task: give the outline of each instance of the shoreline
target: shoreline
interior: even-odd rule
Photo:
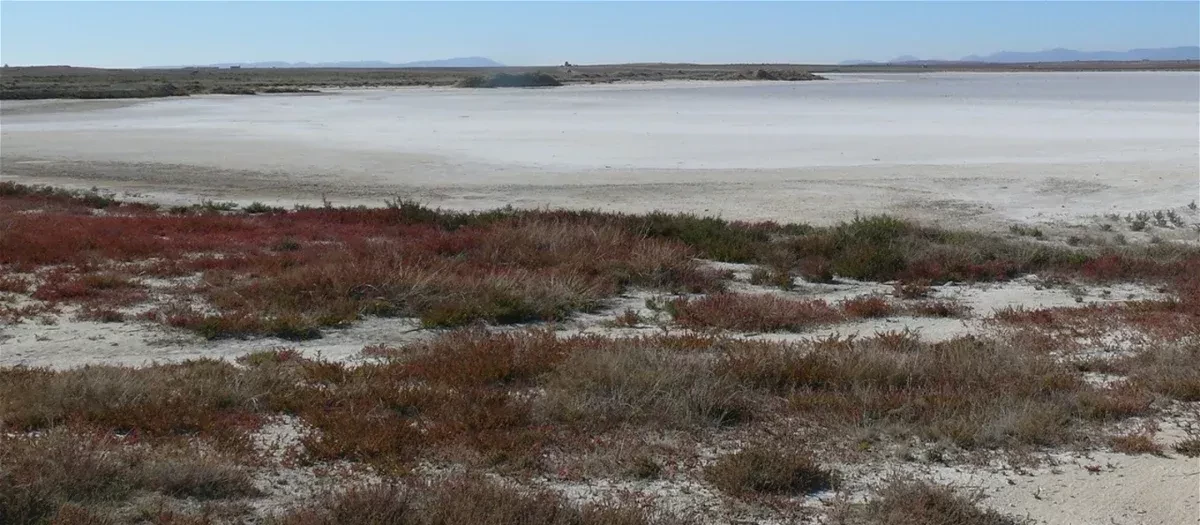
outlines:
[[[779,83],[819,81],[826,74],[982,73],[1057,72],[1200,72],[1200,61],[1136,61],[1132,62],[1097,62],[998,64],[948,63],[851,65],[737,64],[719,65],[673,64],[649,64],[483,68],[343,69],[295,68],[256,68],[234,69],[199,68],[149,69],[105,69],[62,66],[6,67],[3,71],[7,81],[0,89],[0,100],[53,100],[57,99],[108,100],[131,98],[157,99],[206,94],[257,95],[352,87],[432,87],[451,86],[470,77],[498,74],[547,73],[563,85],[620,84],[631,82],[695,81],[732,82],[755,81],[754,76],[764,70],[777,75],[817,75],[817,78],[779,78],[761,81]]]

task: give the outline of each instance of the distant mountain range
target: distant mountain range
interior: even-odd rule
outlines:
[[[859,60],[840,61],[839,65],[898,64],[962,62],[985,63],[1023,63],[1089,61],[1129,61],[1152,60],[1200,60],[1200,46],[1181,46],[1182,47],[1134,49],[1123,51],[1083,51],[1061,48],[1032,52],[1021,52],[1003,51],[987,55],[969,55],[957,60],[923,59],[909,55],[900,56],[886,62]]]
[[[181,66],[160,66],[150,67],[144,69],[170,69],[190,67],[219,67],[226,68],[230,67],[257,68],[465,68],[488,67],[504,67],[500,63],[485,57],[457,57],[457,58],[399,63],[393,63],[382,61],[358,61],[324,62],[317,63],[272,61],[262,62],[242,62]]]

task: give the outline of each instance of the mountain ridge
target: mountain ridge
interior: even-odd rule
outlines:
[[[960,62],[983,63],[1027,63],[1050,62],[1168,60],[1200,60],[1200,46],[1178,46],[1159,48],[1139,48],[1122,51],[1082,51],[1065,48],[1057,48],[1038,51],[1001,51],[985,55],[968,55],[956,60],[934,59],[923,59],[909,55],[900,56],[888,61],[850,60],[839,62],[839,65],[900,64]]]

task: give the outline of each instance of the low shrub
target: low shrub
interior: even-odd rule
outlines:
[[[476,75],[461,79],[455,85],[462,88],[501,88],[524,87],[554,87],[563,85],[560,81],[548,74],[540,72],[530,72],[513,74],[507,73],[499,73],[486,77]]]
[[[692,428],[733,424],[751,418],[752,405],[740,386],[716,371],[710,362],[700,359],[689,359],[672,350],[660,348],[654,339],[615,340],[599,348],[576,352],[544,378],[545,394],[539,402],[539,410],[547,419],[599,429],[604,429],[626,424],[648,425],[669,428]]]
[[[600,503],[578,506],[569,504],[562,497],[547,491],[525,491],[477,476],[461,476],[428,483],[415,482],[405,485],[373,485],[356,487],[323,496],[315,501],[293,509],[269,521],[273,525],[337,525],[349,523],[368,525],[449,525],[473,523],[496,525],[616,525],[683,524],[681,520],[634,506]]]
[[[1178,453],[1190,458],[1200,457],[1200,438],[1195,437],[1191,437],[1175,444],[1172,448]]]
[[[1145,433],[1137,433],[1113,437],[1110,441],[1113,451],[1132,455],[1141,454],[1164,455],[1163,447],[1154,441],[1152,435]]]
[[[767,294],[746,294],[721,293],[693,299],[676,299],[670,303],[670,309],[677,323],[687,328],[744,331],[799,331],[818,325],[838,322],[843,319],[842,314],[822,300],[795,300]]]
[[[737,496],[753,494],[779,494],[786,495],[807,494],[829,490],[835,487],[836,478],[833,473],[820,467],[807,452],[776,447],[752,446],[735,453],[721,457],[712,465],[705,469],[705,479],[724,492]]]
[[[893,482],[879,490],[876,495],[861,509],[843,514],[841,522],[848,525],[1026,525],[1032,522],[1001,514],[989,509],[979,508],[978,497],[970,498],[959,495],[949,488],[923,482],[903,480]]]
[[[894,313],[894,309],[886,300],[879,296],[873,295],[868,295],[840,301],[839,306],[846,316],[852,319],[877,318],[886,317]]]
[[[63,504],[109,504],[130,499],[139,491],[147,491],[178,498],[215,499],[258,495],[249,473],[229,459],[186,448],[181,449],[125,444],[110,435],[58,428],[39,436],[0,436],[0,521],[7,523],[42,523],[52,518]],[[83,509],[70,509],[70,516],[89,514]]]
[[[930,317],[951,318],[965,318],[970,316],[972,308],[968,306],[952,300],[924,300],[910,304],[904,305],[902,310],[911,315]]]
[[[892,295],[897,298],[910,300],[927,298],[931,290],[929,281],[921,281],[898,281],[894,283]]]

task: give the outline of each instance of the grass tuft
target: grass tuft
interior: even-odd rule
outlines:
[[[916,481],[896,481],[882,488],[873,499],[857,512],[849,512],[842,516],[841,523],[849,525],[1025,525],[1031,522],[980,508],[978,504],[978,497],[970,498],[959,495],[947,487]]]
[[[733,454],[722,457],[704,471],[706,479],[722,491],[737,496],[756,494],[776,494],[787,495],[807,494],[834,489],[837,480],[833,473],[820,467],[808,452],[774,447],[753,446]]]
[[[669,308],[678,324],[687,328],[728,330],[748,332],[753,331],[799,331],[818,325],[839,322],[843,317],[837,310],[822,300],[800,301],[767,294],[760,295],[724,293],[692,299],[678,299],[669,303]]]
[[[271,525],[337,525],[351,523],[367,525],[447,525],[472,523],[496,525],[614,525],[683,524],[680,520],[644,510],[635,506],[600,503],[581,506],[570,505],[561,497],[547,491],[524,491],[476,476],[463,476],[430,483],[412,483],[406,486],[385,484],[357,487],[324,496],[316,501],[290,511],[270,521]]]

